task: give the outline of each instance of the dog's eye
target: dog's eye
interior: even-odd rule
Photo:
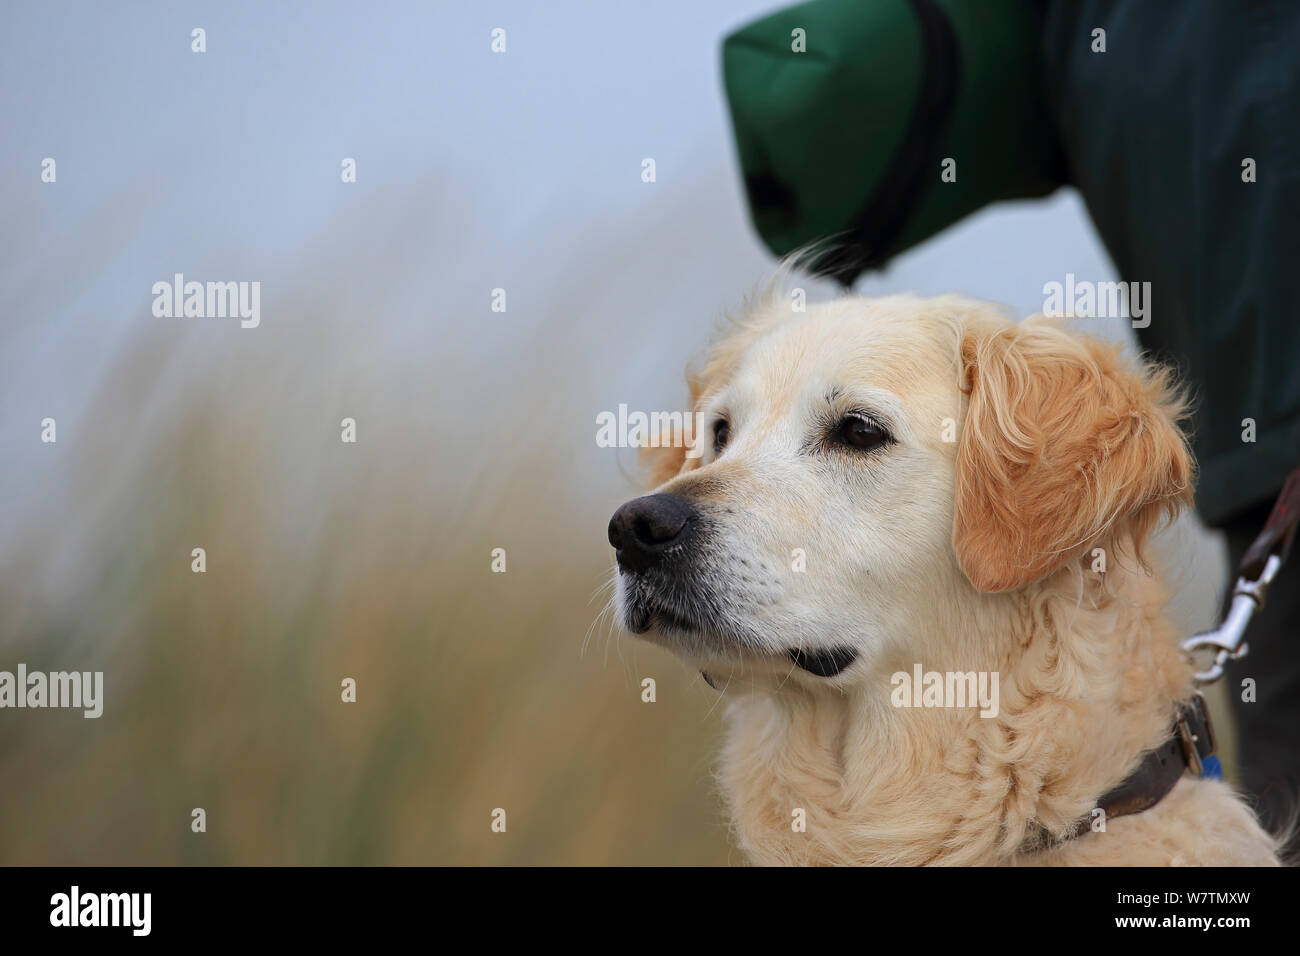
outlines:
[[[843,419],[834,429],[833,437],[838,443],[862,450],[871,450],[887,442],[890,437],[881,427],[866,419],[856,416],[850,416]]]
[[[725,446],[729,438],[730,427],[728,422],[722,418],[714,422],[713,431],[713,441],[714,453],[717,454],[721,452]]]

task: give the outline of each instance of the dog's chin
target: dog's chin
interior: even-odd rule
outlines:
[[[792,664],[811,675],[827,679],[837,677],[858,660],[858,650],[845,644],[818,648],[791,647],[784,649],[759,649],[752,638],[748,639],[736,629],[734,633],[711,622],[705,623],[679,610],[644,599],[624,603],[622,614],[624,628],[637,636],[665,646],[702,667],[718,664],[733,664],[746,661],[788,667]]]
[[[673,643],[677,640],[686,639],[689,644],[716,643],[720,648],[737,643],[716,631],[716,630],[688,614],[670,607],[642,599],[626,603],[622,612],[623,626],[632,634],[652,640],[661,640],[665,643]]]
[[[735,660],[753,654],[754,638],[747,637],[741,627],[733,625],[711,612],[681,608],[668,601],[659,599],[647,589],[619,589],[618,602],[620,622],[627,631],[649,642],[659,644],[693,662],[704,660]]]

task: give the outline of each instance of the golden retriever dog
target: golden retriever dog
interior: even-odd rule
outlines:
[[[769,293],[724,335],[689,383],[700,432],[695,447],[649,449],[654,493],[623,504],[609,524],[617,564],[616,611],[623,628],[673,650],[729,700],[720,780],[741,848],[761,864],[1263,865],[1277,863],[1277,844],[1229,785],[1186,772],[1153,807],[1099,820],[1098,801],[1170,737],[1177,706],[1193,694],[1192,671],[1163,612],[1166,597],[1142,550],[1151,531],[1191,502],[1195,467],[1178,423],[1184,408],[1167,371],[1126,361],[1117,346],[1071,333],[1062,321],[1035,317],[1016,324],[990,305],[958,297],[843,298],[795,312],[789,299]],[[979,702],[942,696],[942,684],[906,685],[931,673],[979,676]]]

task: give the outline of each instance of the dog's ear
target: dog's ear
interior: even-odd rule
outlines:
[[[670,443],[657,446],[646,445],[641,447],[639,455],[643,467],[647,489],[654,489],[682,473],[698,467],[700,459],[698,454],[691,455],[692,443],[705,440],[705,436],[695,434],[696,428],[688,435],[681,429],[674,427]],[[688,373],[687,380],[690,391],[691,421],[696,421],[705,385],[703,379],[695,373]]]
[[[640,449],[639,456],[644,468],[646,489],[654,489],[686,470],[688,462],[698,462],[698,458],[688,459],[687,454],[689,450],[680,435],[673,435],[673,445],[653,446],[644,446]]]
[[[759,321],[750,319],[738,322],[732,319],[732,325],[722,337],[714,343],[701,365],[688,370],[687,377],[692,415],[697,417],[706,401],[730,379],[743,352],[753,341],[763,326]],[[642,447],[640,454],[649,488],[653,489],[682,473],[699,467],[700,455],[690,455],[690,443],[684,439],[689,437],[696,441],[710,441],[710,435],[693,433],[690,437],[674,434],[671,446]]]
[[[1053,572],[1103,538],[1125,531],[1140,561],[1142,542],[1162,517],[1172,518],[1191,501],[1194,465],[1178,422],[1186,408],[1166,369],[1134,369],[1121,358],[1119,346],[1068,334],[1053,321],[1036,317],[1018,325],[975,323],[964,330],[960,346],[962,389],[970,395],[958,446],[953,541],[959,565],[979,590],[994,592],[1018,588]]]

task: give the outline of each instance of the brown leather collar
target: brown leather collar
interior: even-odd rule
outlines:
[[[1144,811],[1154,806],[1170,792],[1187,771],[1199,776],[1204,772],[1204,760],[1215,752],[1215,738],[1203,696],[1197,692],[1188,700],[1180,702],[1170,736],[1159,747],[1145,753],[1136,767],[1119,785],[1102,795],[1095,804],[1104,812],[1103,820]],[[1040,825],[1022,846],[1022,851],[1031,852],[1052,848],[1092,832],[1094,816],[1092,812],[1062,833],[1054,835]]]

